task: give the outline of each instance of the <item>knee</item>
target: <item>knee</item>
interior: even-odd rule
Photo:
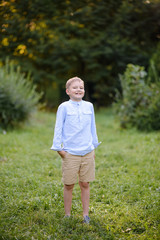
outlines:
[[[65,183],[64,188],[68,191],[72,191],[74,186],[74,184],[70,185],[66,185]]]
[[[89,183],[87,182],[79,182],[80,187],[84,189],[88,189],[89,187]]]

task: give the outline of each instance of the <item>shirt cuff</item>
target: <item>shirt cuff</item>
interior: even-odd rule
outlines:
[[[96,148],[102,143],[100,142],[92,144],[94,145],[94,148]]]
[[[64,149],[60,148],[57,148],[51,147],[50,150],[58,151],[62,151]]]

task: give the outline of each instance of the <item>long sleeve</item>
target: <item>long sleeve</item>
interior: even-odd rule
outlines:
[[[65,110],[63,106],[61,105],[60,105],[57,111],[56,121],[55,126],[54,133],[53,144],[51,148],[51,150],[57,151],[61,151],[62,149],[62,143],[63,145],[62,141],[63,125],[65,118]]]
[[[99,144],[98,139],[96,129],[95,117],[93,105],[92,106],[92,112],[91,127],[91,131],[93,140],[93,144],[95,148],[99,147],[97,146],[100,145],[101,141]]]

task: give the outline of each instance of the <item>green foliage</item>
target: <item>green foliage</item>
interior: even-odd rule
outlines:
[[[91,222],[89,226],[82,223],[83,217],[79,184],[75,184],[73,192],[72,215],[71,219],[64,219],[63,186],[61,179],[61,159],[55,151],[48,150],[52,143],[54,125],[55,121],[55,114],[51,113],[38,112],[32,116],[30,124],[25,125],[20,129],[11,131],[4,134],[0,131],[0,224],[0,239],[7,240],[13,240],[17,239],[22,240],[56,240],[113,240],[136,240],[158,240],[160,235],[160,213],[159,209],[160,185],[159,162],[160,150],[159,146],[160,138],[160,132],[142,133],[134,129],[124,130],[120,129],[111,111],[104,109],[96,113],[97,130],[99,138],[102,143],[96,150],[96,180],[90,184],[91,193],[90,196],[90,213]]]
[[[148,72],[149,77],[148,77],[149,82],[153,82],[156,83],[160,82],[160,42],[157,46],[157,47],[150,60],[150,62]]]
[[[0,127],[5,128],[12,126],[16,123],[22,122],[28,118],[30,114],[36,107],[41,97],[41,94],[36,93],[35,86],[32,84],[31,79],[29,74],[26,79],[24,75],[25,74],[21,74],[19,66],[15,71],[13,64],[11,63],[6,62],[6,65],[0,68]]]
[[[49,102],[48,106],[52,106],[55,102],[47,88],[56,83],[58,89],[57,102],[63,101],[63,87],[67,79],[77,75],[85,80],[86,84],[86,98],[95,102],[99,105],[109,105],[113,100],[115,92],[114,89],[119,87],[118,73],[123,73],[128,63],[130,63],[147,66],[149,60],[155,49],[159,34],[159,8],[160,3],[157,1],[141,1],[137,0],[133,1],[123,0],[87,0],[81,1],[77,0],[71,1],[66,0],[62,1],[39,0],[35,1],[30,0],[16,1],[3,1],[1,5],[0,18],[0,24],[2,28],[0,36],[0,56],[2,63],[7,55],[20,65],[24,72],[32,71],[34,81],[45,93],[44,98]]]
[[[141,130],[160,130],[160,82],[150,82],[151,76],[148,76],[148,82],[147,79],[147,73],[144,69],[144,67],[128,64],[127,68],[124,74],[120,76],[120,78],[122,89],[122,99],[119,95],[117,98],[117,102],[115,105],[116,112],[118,113],[121,123],[122,127],[134,126]],[[151,66],[154,67],[153,61]],[[155,72],[155,68],[154,69]]]

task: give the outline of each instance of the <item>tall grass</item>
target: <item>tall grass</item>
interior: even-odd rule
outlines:
[[[69,221],[63,218],[64,214],[63,197],[63,185],[61,181],[61,159],[55,152],[50,150],[52,143],[55,114],[40,112],[33,116],[30,123],[19,129],[0,133],[0,239],[10,240],[14,239],[23,240],[75,239],[125,239],[144,239],[149,240],[160,239],[160,172],[160,149],[159,145],[160,141],[160,132],[144,133],[138,132],[134,129],[126,130],[121,130],[115,120],[111,111],[104,109],[96,113],[97,130],[99,138],[102,143],[96,150],[96,180],[91,185],[90,215],[91,219],[90,225],[86,225],[82,224],[82,210],[80,198],[80,192],[78,184],[75,186],[73,194],[72,217]]]

